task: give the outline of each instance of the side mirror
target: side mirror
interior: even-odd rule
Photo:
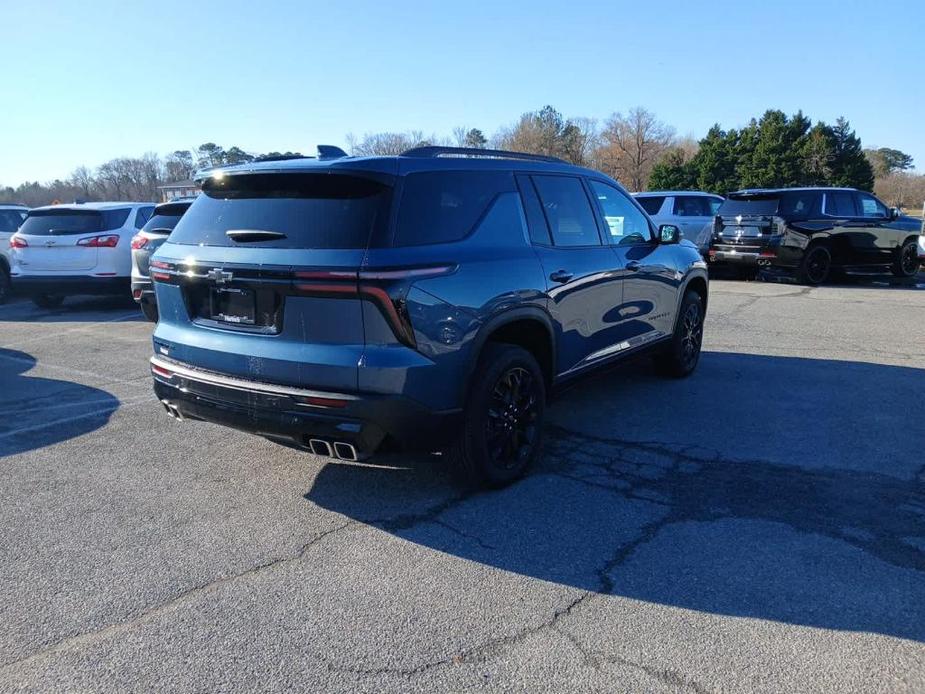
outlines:
[[[678,226],[671,224],[664,224],[659,227],[659,236],[661,244],[677,244],[681,239],[682,232]]]
[[[902,214],[898,206],[890,208],[888,216],[891,221],[898,219]]]

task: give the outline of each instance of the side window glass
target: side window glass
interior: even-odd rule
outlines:
[[[665,200],[665,196],[645,196],[636,198],[647,214],[652,215],[658,214]]]
[[[520,201],[520,197],[517,193],[511,192],[498,195],[478,224],[476,232],[487,240],[495,240],[501,243],[512,243],[515,239],[520,242],[526,242],[527,234],[525,217]]]
[[[135,229],[141,229],[147,221],[151,218],[154,208],[153,206],[149,207],[143,207],[138,209],[135,220]]]
[[[826,214],[830,216],[841,217],[852,217],[857,216],[857,212],[855,208],[854,198],[850,193],[837,191],[826,193]]]
[[[596,222],[589,200],[580,179],[571,176],[533,176],[536,188],[555,246],[567,247],[590,246],[601,244]]]
[[[869,218],[882,218],[887,217],[887,211],[885,206],[880,203],[877,199],[872,196],[867,194],[860,193],[857,194],[861,216]]]
[[[615,188],[597,181],[591,180],[590,185],[597,200],[603,216],[607,224],[610,239],[610,243],[617,245],[628,245],[648,243],[651,239],[650,227],[647,219],[632,203],[625,195]]]
[[[540,245],[551,245],[551,241],[548,228],[541,204],[532,181],[528,175],[517,174],[515,178],[521,193],[529,230],[531,242]]]
[[[708,203],[708,198],[704,196],[675,196],[673,215],[677,216],[692,217],[701,217],[710,216],[711,209]]]
[[[724,201],[718,198],[709,198],[710,216],[715,216],[720,208]]]

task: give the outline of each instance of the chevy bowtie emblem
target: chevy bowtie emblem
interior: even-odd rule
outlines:
[[[233,276],[232,272],[226,272],[218,268],[213,268],[206,275],[207,279],[211,280],[219,284],[223,284],[232,280]]]

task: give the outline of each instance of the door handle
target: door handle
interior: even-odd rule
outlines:
[[[555,282],[564,283],[570,281],[573,277],[573,273],[568,272],[564,270],[559,270],[550,274],[550,279]]]
[[[626,269],[632,272],[637,272],[640,268],[640,262],[633,260],[626,263]]]

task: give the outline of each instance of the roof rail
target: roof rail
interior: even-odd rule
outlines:
[[[423,158],[434,158],[446,155],[464,157],[498,158],[527,160],[566,164],[567,162],[559,158],[550,156],[502,150],[461,147],[439,146],[421,146],[402,152],[401,156]]]

